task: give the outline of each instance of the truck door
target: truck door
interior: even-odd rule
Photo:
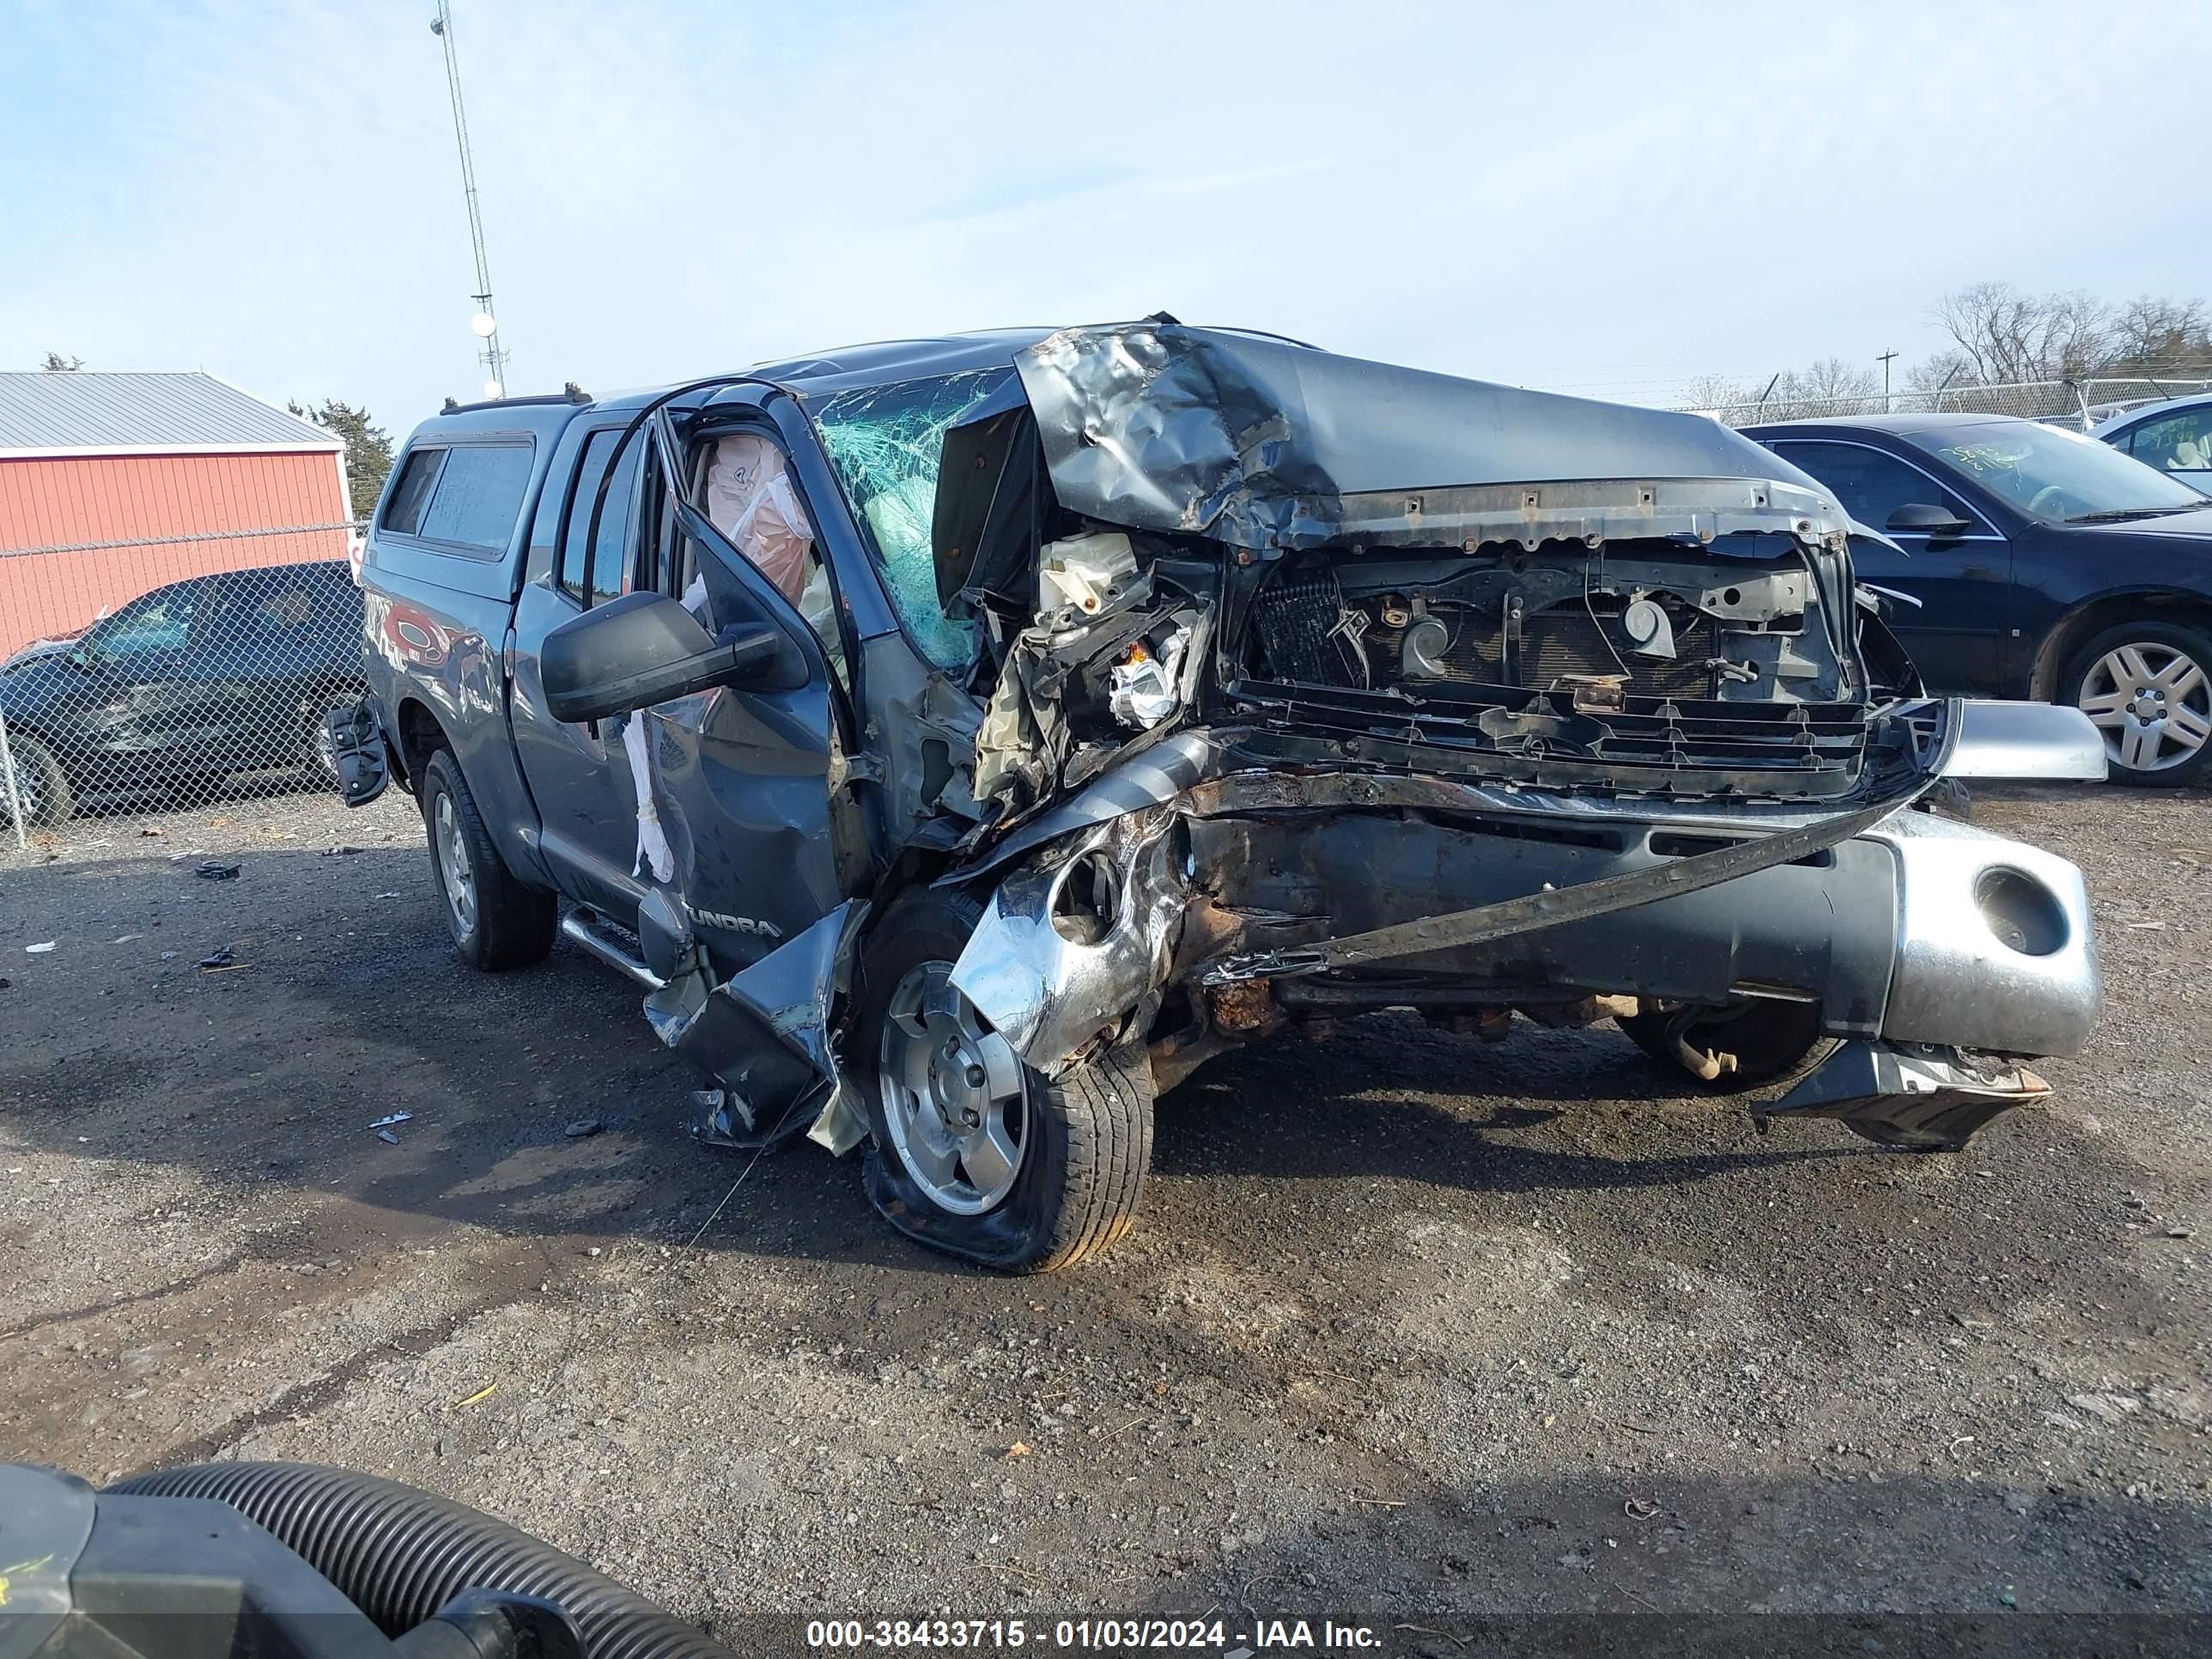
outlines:
[[[640,711],[652,790],[676,870],[668,889],[714,963],[726,973],[767,955],[865,886],[868,855],[844,786],[844,756],[853,752],[836,596],[805,502],[772,429],[763,426],[712,436],[695,447],[682,447],[664,420],[648,473],[638,568],[665,592],[684,602],[713,633],[738,622],[766,621],[791,642],[796,667],[782,689],[718,689]]]
[[[628,416],[567,434],[549,473],[514,619],[509,711],[518,760],[539,815],[542,851],[562,890],[627,925],[633,921],[650,872],[641,866],[638,802],[617,720],[567,725],[545,713],[538,660],[544,635],[594,604],[631,590],[635,567],[637,483],[647,444],[642,434],[632,439],[617,462],[594,539],[590,523],[596,498]]]

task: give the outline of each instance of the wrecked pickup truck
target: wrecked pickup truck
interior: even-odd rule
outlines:
[[[871,1200],[908,1235],[1002,1269],[1047,1269],[1093,1254],[1127,1229],[1146,1182],[1154,1096],[1224,1049],[1370,1010],[1400,1009],[1480,1036],[1612,1019],[1657,1062],[1655,1082],[1747,1093],[1756,1117],[1826,1117],[1888,1146],[1954,1149],[1994,1115],[2047,1091],[2023,1060],[2080,1049],[2100,999],[2087,907],[2073,866],[1937,811],[1964,777],[2100,777],[2104,749],[2078,710],[1929,699],[1851,568],[1856,527],[1822,485],[1712,421],[1470,382],[1159,317],[1134,324],[878,344],[604,401],[555,398],[451,407],[413,434],[380,501],[363,565],[370,698],[333,724],[349,799],[371,799],[394,776],[420,800],[445,917],[463,956],[489,969],[538,960],[561,933],[641,983],[653,1029],[714,1082],[693,1097],[694,1135],[745,1148],[803,1133],[840,1155],[862,1145]]]

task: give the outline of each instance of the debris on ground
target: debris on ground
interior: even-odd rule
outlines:
[[[480,1389],[456,1402],[458,1407],[471,1407],[480,1403],[489,1397],[499,1387],[498,1380],[495,1380]]]
[[[195,873],[198,878],[211,880],[230,880],[237,878],[243,866],[238,863],[226,864],[207,860],[198,866]]]
[[[364,850],[359,847],[344,844],[334,844],[324,849],[322,856],[337,857],[355,855]]]
[[[216,971],[237,966],[233,951],[227,946],[211,952],[198,959],[197,965],[204,970]]]
[[[373,1121],[367,1127],[373,1131],[405,1123],[412,1121],[414,1115],[411,1111],[401,1110],[386,1115]]]
[[[399,1144],[398,1137],[389,1128],[377,1130],[377,1136],[379,1139],[387,1144],[395,1146]]]
[[[573,1121],[565,1125],[562,1132],[565,1137],[574,1139],[587,1138],[602,1133],[604,1126],[601,1121],[596,1118],[586,1118]]]
[[[58,941],[51,940],[27,945],[25,951],[27,954],[43,954],[53,951],[56,948]]]

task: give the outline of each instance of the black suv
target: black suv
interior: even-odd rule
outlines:
[[[1970,414],[1920,414],[1785,422],[1743,430],[1830,489],[1855,520],[1886,532],[1890,545],[1869,538],[1856,554],[1858,578],[1902,597],[1888,620],[1932,689],[2068,703],[2081,708],[2103,732],[2112,779],[2142,786],[2198,782],[2212,757],[2212,498],[2096,441],[2021,418]]]
[[[362,599],[343,561],[272,566],[195,577],[151,590],[94,623],[74,639],[33,643],[0,665],[0,699],[13,764],[15,798],[27,823],[64,821],[79,806],[181,787],[210,788],[234,772],[303,770],[321,784],[336,779],[323,714],[361,695]],[[7,790],[0,779],[0,821],[12,815]]]

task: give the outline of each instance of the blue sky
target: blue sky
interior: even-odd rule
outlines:
[[[2212,290],[2199,38],[2172,4],[2008,3],[1508,7],[1451,3],[836,4],[453,0],[511,390],[647,385],[856,339],[993,325],[1104,320],[1152,312],[1278,330],[1345,351],[1510,381],[1652,397],[1703,373],[1756,378],[1823,356],[1934,349],[1928,307],[1945,289],[1988,278],[2126,295]],[[431,0],[0,0],[0,368],[30,368],[51,348],[103,368],[204,368],[274,399],[346,397],[402,431],[448,394],[478,396],[469,248]]]

